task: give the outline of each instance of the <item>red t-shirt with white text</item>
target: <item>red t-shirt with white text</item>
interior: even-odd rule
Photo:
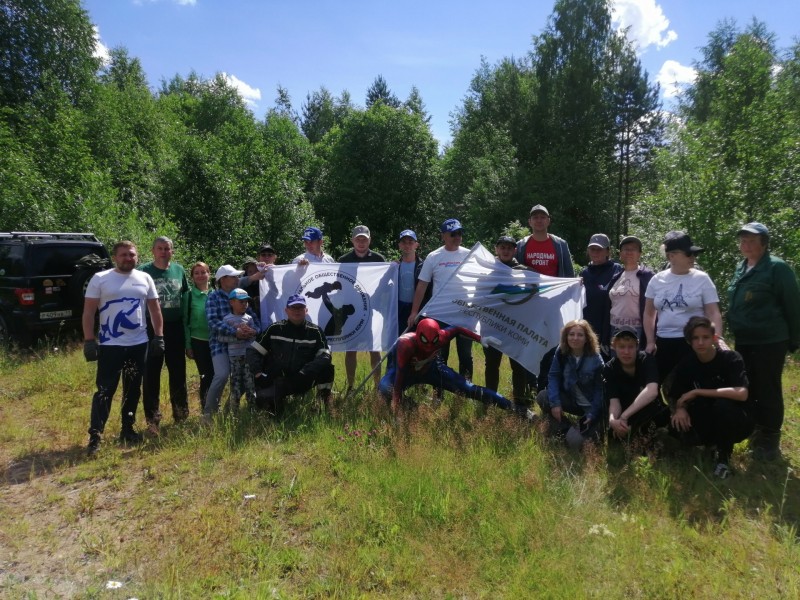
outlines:
[[[558,261],[555,250],[555,246],[549,235],[546,241],[537,241],[531,236],[528,240],[525,246],[524,264],[540,274],[555,277],[558,273]]]

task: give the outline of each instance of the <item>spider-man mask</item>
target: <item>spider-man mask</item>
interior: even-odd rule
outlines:
[[[433,319],[425,318],[418,323],[416,330],[418,344],[423,349],[429,352],[436,350],[439,346],[440,337],[442,333],[437,322]]]

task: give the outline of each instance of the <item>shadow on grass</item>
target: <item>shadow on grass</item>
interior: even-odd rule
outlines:
[[[754,461],[746,452],[740,450],[735,453],[732,461],[735,471],[733,476],[723,480],[713,477],[714,458],[712,450],[701,448],[673,448],[665,455],[654,456],[639,449],[627,452],[620,444],[609,446],[607,457],[611,500],[621,505],[640,503],[648,498],[665,502],[673,518],[692,524],[723,521],[731,501],[735,499],[737,507],[753,519],[766,516],[777,525],[787,525],[796,532],[800,529],[800,479],[787,458],[770,463]]]
[[[86,459],[86,447],[76,445],[66,449],[37,452],[23,456],[9,463],[0,475],[0,481],[6,485],[17,485],[27,483],[38,477],[48,475],[66,466],[71,466],[82,460]]]

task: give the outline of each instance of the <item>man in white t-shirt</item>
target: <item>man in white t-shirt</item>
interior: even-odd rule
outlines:
[[[433,291],[436,292],[436,286],[444,282],[463,261],[469,253],[468,249],[461,247],[463,236],[463,227],[459,220],[452,218],[444,221],[440,229],[443,246],[429,253],[423,262],[413,300],[411,312],[407,323],[409,328],[413,327],[429,285],[433,283]],[[472,348],[472,339],[460,336],[455,339],[459,358],[459,374],[471,380],[473,371]],[[449,355],[449,345],[442,348],[440,355],[446,365]]]
[[[335,263],[334,259],[329,255],[323,251],[323,233],[319,228],[313,227],[306,227],[301,238],[304,244],[305,252],[299,255],[292,260],[292,264],[307,265],[310,263]]]
[[[154,355],[164,355],[163,321],[155,285],[151,275],[136,269],[138,258],[137,249],[131,241],[122,241],[115,244],[112,253],[116,267],[94,274],[86,289],[82,322],[84,337],[84,355],[87,361],[98,361],[96,380],[97,392],[93,395],[89,433],[88,455],[92,456],[98,451],[103,431],[109,415],[112,401],[121,377],[123,378],[123,395],[121,413],[122,425],[120,441],[133,444],[142,442],[142,436],[134,430],[135,417],[141,392],[141,383],[148,351]],[[154,335],[148,343],[146,311],[149,313]],[[95,316],[99,312],[99,331],[95,332]]]

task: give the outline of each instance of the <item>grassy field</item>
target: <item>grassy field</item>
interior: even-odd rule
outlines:
[[[621,598],[795,598],[800,596],[800,483],[792,467],[799,457],[800,369],[792,363],[785,379],[787,395],[786,460],[772,464],[754,463],[742,446],[734,453],[735,478],[711,481],[711,455],[701,450],[654,455],[610,449],[578,456],[544,439],[539,431],[503,413],[450,395],[439,406],[418,395],[419,408],[398,423],[390,419],[382,402],[369,392],[353,400],[339,399],[333,414],[321,414],[299,402],[282,423],[245,411],[237,421],[221,419],[211,431],[200,427],[196,396],[197,376],[190,364],[192,418],[175,427],[167,416],[161,436],[132,449],[118,445],[119,403],[115,400],[101,452],[91,461],[84,456],[95,365],[85,363],[77,348],[41,348],[31,357],[0,355],[0,598],[569,598],[588,597]],[[483,360],[475,346],[476,366]]]

